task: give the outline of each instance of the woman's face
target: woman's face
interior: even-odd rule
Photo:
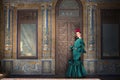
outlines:
[[[78,38],[81,37],[81,33],[80,32],[76,32],[76,35]]]

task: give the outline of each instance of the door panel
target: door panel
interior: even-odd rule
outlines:
[[[57,62],[56,66],[59,65],[59,67],[55,67],[58,69],[55,69],[60,71],[56,71],[62,73],[63,72],[64,74],[65,68],[66,67],[62,66],[68,64],[66,63],[67,59],[67,34],[68,36],[67,31],[68,23],[67,25],[64,21],[60,21],[59,23],[58,21],[58,27],[56,29],[56,54],[57,52],[56,58],[56,62]]]
[[[69,47],[73,44],[75,35],[75,28],[79,27],[80,23],[79,24],[79,19],[78,21],[74,19],[72,22],[72,20],[68,20],[68,22],[67,22],[64,20],[57,20],[56,23],[57,23],[56,28],[56,74],[65,74],[67,65],[68,64],[68,60],[71,59],[72,55],[70,54],[72,54]]]
[[[82,29],[82,5],[80,1],[81,0],[58,0],[57,4],[56,5],[56,62],[55,60],[56,64],[56,74],[58,75],[62,74],[60,75],[64,75],[66,71],[66,69],[68,65],[68,60],[71,59],[72,55],[70,54],[72,54],[70,49],[69,47],[73,44],[75,36],[75,32],[74,32],[76,28],[80,28],[82,32]]]

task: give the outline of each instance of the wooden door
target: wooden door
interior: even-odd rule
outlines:
[[[65,75],[66,69],[68,65],[68,60],[72,58],[72,54],[70,48],[69,49],[70,45],[73,45],[75,34],[75,30],[76,28],[80,28],[82,31],[82,7],[80,3],[81,2],[79,2],[76,0],[60,0],[60,3],[59,1],[56,7],[56,74],[58,75],[62,74],[60,75]],[[70,6],[71,5],[73,6]]]

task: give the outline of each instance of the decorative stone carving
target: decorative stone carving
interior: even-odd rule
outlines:
[[[5,28],[5,58],[11,58],[12,56],[12,34],[13,20],[13,8],[8,5],[7,5],[5,6],[4,7],[4,20],[5,26],[4,24]]]
[[[96,42],[96,35],[95,34],[96,28],[97,24],[96,26],[96,20],[95,22],[96,18],[96,13],[95,12],[96,8],[96,4],[94,5],[92,5],[88,4],[87,7],[87,17],[88,15],[87,20],[87,25],[88,29],[87,27],[88,31],[88,34],[87,32],[88,38],[88,50],[91,51],[95,51],[96,49],[96,45],[95,47],[96,43],[95,40]]]
[[[42,5],[41,9],[43,10],[41,10],[42,16],[42,58],[50,58],[52,53],[51,54],[52,44],[51,46],[52,42],[52,38],[51,40],[52,36],[52,6],[49,4],[45,4],[47,5]]]
[[[120,2],[119,0],[85,0],[88,2]]]
[[[3,3],[26,3],[24,4],[29,3],[37,3],[48,2],[52,2],[54,0],[3,0]]]

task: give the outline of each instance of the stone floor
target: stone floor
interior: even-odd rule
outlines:
[[[106,75],[102,76],[104,75],[100,76],[101,75],[97,76],[88,76],[84,78],[64,78],[64,76],[58,76],[60,77],[56,76],[27,76],[23,75],[25,76],[11,76],[4,78],[0,79],[3,80],[120,80],[120,75]]]
[[[7,75],[3,74],[0,74],[0,79],[1,80],[1,78],[3,78]]]
[[[42,79],[44,78],[4,78],[0,80],[100,80],[102,79],[93,78],[88,79],[90,78],[87,79],[62,79],[50,78]]]

